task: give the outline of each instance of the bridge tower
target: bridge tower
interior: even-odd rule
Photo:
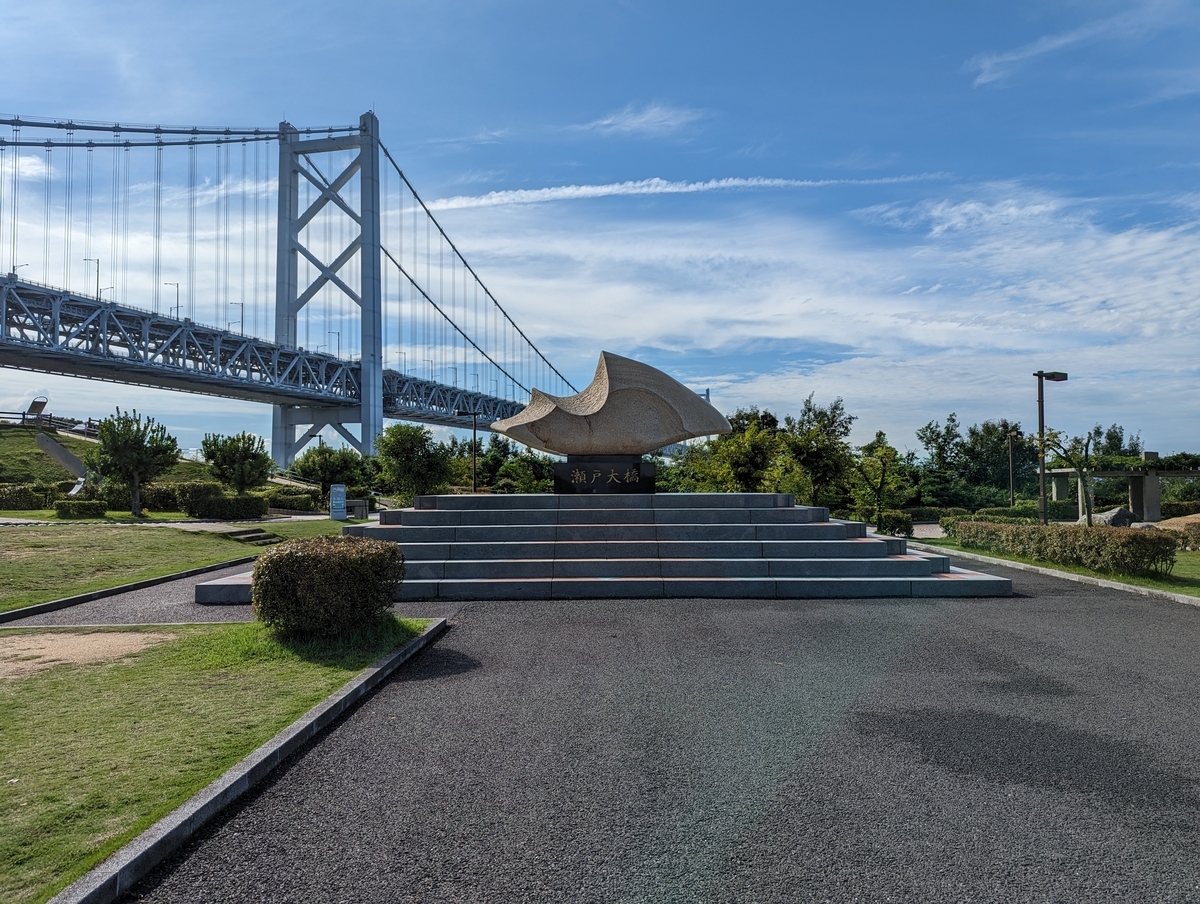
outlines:
[[[275,341],[296,347],[298,313],[328,284],[359,306],[361,326],[361,405],[352,407],[316,407],[274,405],[271,454],[279,467],[289,467],[298,452],[326,426],[331,426],[362,454],[369,455],[383,426],[383,346],[380,233],[379,121],[372,111],[361,115],[358,135],[302,138],[297,129],[284,121],[279,126],[279,179]],[[337,206],[358,228],[358,233],[332,261],[322,261],[314,249],[305,246],[300,238],[305,228],[329,204]],[[349,164],[338,174],[327,178],[309,162],[313,155],[358,151]],[[361,261],[359,286],[352,287],[338,274],[357,253]],[[340,193],[357,174],[359,180],[360,210],[354,211]],[[309,181],[319,193],[306,210],[300,210],[300,179]],[[302,255],[318,272],[311,285],[299,286],[299,260]],[[359,437],[355,437],[344,425],[359,423]],[[298,427],[308,428],[297,438]]]

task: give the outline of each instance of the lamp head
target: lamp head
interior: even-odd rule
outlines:
[[[1067,381],[1068,377],[1068,374],[1063,372],[1047,372],[1039,371],[1033,374],[1033,375],[1052,382],[1060,382]]]

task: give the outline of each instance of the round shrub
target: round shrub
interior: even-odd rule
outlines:
[[[373,624],[391,605],[405,572],[404,559],[397,544],[351,536],[291,540],[270,548],[257,559],[252,578],[252,605],[254,616],[280,635],[332,637]]]

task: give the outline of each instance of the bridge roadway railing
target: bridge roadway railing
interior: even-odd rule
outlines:
[[[177,319],[18,279],[11,275],[0,277],[0,366],[47,372],[277,404],[325,407],[358,405],[361,400],[359,363]],[[476,411],[481,427],[518,412],[522,404],[386,370],[384,374],[383,404],[385,416],[455,427],[469,427],[472,419],[454,415],[454,411]]]

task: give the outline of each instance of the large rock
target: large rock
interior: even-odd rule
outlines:
[[[602,351],[594,378],[582,392],[570,397],[554,397],[533,389],[529,404],[516,416],[493,423],[491,429],[541,451],[571,456],[588,455],[640,455],[686,439],[732,432],[728,421],[700,396],[661,371],[634,360]]]
[[[1137,521],[1135,514],[1125,507],[1120,507],[1101,513],[1093,513],[1092,522],[1097,525],[1101,524],[1116,527],[1127,527]],[[1086,523],[1086,519],[1081,519],[1081,523]]]

